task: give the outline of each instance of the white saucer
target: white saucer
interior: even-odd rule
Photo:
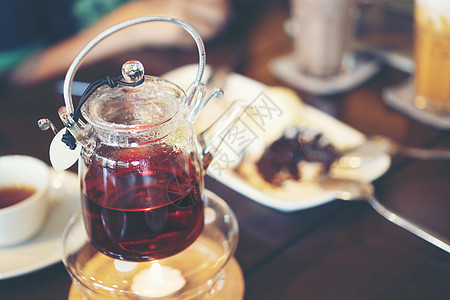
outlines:
[[[78,184],[78,178],[76,174],[65,171],[56,175],[52,183],[50,194],[51,205],[46,223],[40,231],[32,238],[26,242],[16,246],[0,248],[0,280],[26,274],[43,268],[53,264],[59,262],[61,258],[61,236],[66,225],[71,217],[80,208],[80,190]]]
[[[344,61],[342,69],[338,75],[326,78],[319,78],[308,75],[298,71],[294,62],[293,53],[273,59],[273,60],[269,62],[269,68],[274,75],[286,83],[292,86],[312,94],[319,95],[329,95],[349,90],[356,87],[376,74],[379,70],[379,64],[374,60],[365,60],[355,56],[349,55],[347,58],[347,62]]]
[[[428,110],[423,110],[416,107],[414,103],[416,95],[415,93],[413,80],[410,79],[406,81],[391,87],[389,87],[383,90],[383,98],[386,104],[395,109],[425,124],[430,125],[439,129],[443,129],[447,130],[450,129],[450,119],[449,114],[441,114]]]

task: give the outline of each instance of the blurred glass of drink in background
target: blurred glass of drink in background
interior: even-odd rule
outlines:
[[[415,104],[417,108],[450,113],[450,0],[415,0],[415,68],[414,81],[417,97],[416,95]]]
[[[353,0],[291,0],[291,9],[292,31],[294,43],[294,59],[299,71],[312,76],[323,78],[333,76],[338,74],[345,54],[348,49],[348,44],[353,36],[354,20],[350,15],[350,9],[352,8]]]

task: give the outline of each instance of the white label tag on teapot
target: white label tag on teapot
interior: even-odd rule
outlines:
[[[56,134],[52,141],[50,145],[49,151],[50,161],[55,171],[62,171],[67,169],[73,165],[78,159],[80,154],[81,148],[78,142],[76,143],[76,147],[73,151],[65,144],[61,141],[62,137],[66,130],[64,127],[63,129]]]

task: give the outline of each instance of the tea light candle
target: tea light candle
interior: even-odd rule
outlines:
[[[186,281],[180,270],[174,268],[169,266],[161,266],[158,262],[154,262],[150,268],[145,269],[140,272],[133,278],[131,288],[138,296],[142,296],[143,299],[154,298],[158,298],[171,295],[180,290],[185,285]]]

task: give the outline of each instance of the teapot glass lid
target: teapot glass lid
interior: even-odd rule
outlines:
[[[180,111],[184,111],[183,107],[186,105],[186,94],[179,86],[164,79],[152,76],[144,76],[142,64],[137,61],[130,61],[126,63],[122,69],[122,74],[125,82],[134,82],[143,81],[139,84],[134,86],[128,86],[120,84],[112,89],[109,85],[104,85],[97,89],[87,100],[81,108],[81,112],[83,116],[87,121],[95,126],[112,129],[141,129],[157,126],[171,119]],[[133,63],[133,69],[126,67]],[[136,76],[136,67],[138,71]]]

